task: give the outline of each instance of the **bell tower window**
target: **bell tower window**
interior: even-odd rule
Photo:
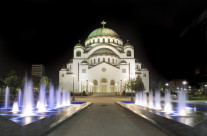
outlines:
[[[81,52],[79,51],[77,51],[76,54],[77,57],[81,57]]]
[[[127,57],[131,57],[131,51],[127,51]]]

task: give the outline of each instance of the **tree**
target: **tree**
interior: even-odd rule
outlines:
[[[131,87],[130,82],[131,81],[126,81],[123,87],[126,93],[126,90],[130,90]]]
[[[0,88],[3,88],[5,85],[4,81],[1,79],[0,80]]]
[[[40,83],[44,83],[46,87],[46,88],[48,91],[51,83],[51,80],[46,76],[44,76],[40,79]]]
[[[130,86],[132,87],[130,87],[133,91],[138,92],[146,90],[145,89],[144,84],[141,77],[139,76],[137,76],[137,78],[133,80],[131,80]]]
[[[15,94],[17,89],[20,88],[21,84],[21,79],[19,78],[14,70],[11,71],[11,73],[10,71],[4,81],[5,85],[9,87],[12,93]]]
[[[162,91],[164,91],[165,83],[163,81],[159,81],[159,89]]]

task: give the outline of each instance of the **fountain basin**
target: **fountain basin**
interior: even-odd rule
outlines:
[[[125,109],[130,112],[131,112],[140,118],[140,117],[144,119],[150,123],[170,136],[178,135],[185,136],[202,136],[207,135],[206,125],[207,121],[207,105],[206,107],[202,107],[196,106],[197,112],[186,114],[186,116],[180,116],[177,112],[171,113],[170,114],[166,113],[161,110],[160,111],[136,105],[132,102],[119,102],[118,100],[117,104]],[[175,105],[173,104],[173,108],[176,108]],[[195,104],[191,106],[195,107]],[[192,111],[192,109],[189,110]]]
[[[0,132],[1,136],[38,136],[46,133],[65,120],[72,116],[76,113],[87,107],[92,103],[90,102],[87,102],[83,103],[76,103],[71,105],[71,106],[55,109],[54,109],[50,111],[37,114],[36,114],[32,116],[21,117],[20,114],[18,117],[18,114],[10,114],[2,112],[1,111],[0,122]]]

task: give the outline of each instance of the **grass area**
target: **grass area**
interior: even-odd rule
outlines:
[[[207,100],[207,95],[198,95],[196,96],[192,95],[188,95],[189,100]]]

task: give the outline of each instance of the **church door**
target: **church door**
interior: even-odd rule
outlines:
[[[107,91],[107,85],[102,85],[102,93],[106,93]]]
[[[93,92],[96,93],[97,93],[98,83],[98,81],[97,80],[93,80]]]
[[[110,92],[113,93],[115,92],[115,82],[116,81],[112,80],[110,82]]]
[[[101,91],[102,93],[106,93],[107,91],[107,81],[104,77],[101,81]]]

